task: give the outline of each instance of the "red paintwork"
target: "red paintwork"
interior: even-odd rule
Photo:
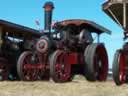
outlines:
[[[68,63],[71,64],[78,64],[79,59],[78,61],[78,54],[80,53],[74,53],[76,52],[72,53],[69,53],[68,58]]]
[[[73,53],[69,53],[68,58],[68,63],[71,64],[81,64],[85,61],[84,60],[83,56],[84,58],[83,54],[81,54],[77,52],[71,52]]]
[[[34,64],[36,65],[32,64],[25,64],[24,67],[25,71],[27,69],[44,69],[45,67],[45,65],[39,64]]]
[[[53,60],[54,64],[53,68],[54,72],[54,77],[53,77],[56,82],[63,82],[68,81],[69,77],[70,79],[71,72],[70,74],[71,70],[71,66],[68,61],[68,54],[64,51],[58,50],[55,56],[54,57],[54,62]]]
[[[32,55],[32,53],[31,52],[27,52],[21,57],[23,58],[19,61],[23,63],[21,63],[22,67],[22,80],[33,81],[33,80],[37,80],[39,72],[39,69],[37,70],[36,71],[33,64],[30,64],[31,59]],[[39,58],[37,55],[35,56],[38,58]],[[35,64],[35,66],[36,66],[36,65]]]
[[[73,25],[77,27],[83,27],[91,32],[96,32],[94,33],[100,34],[105,32],[109,34],[112,34],[110,33],[112,32],[107,29],[99,25],[92,21],[80,19],[68,19],[70,20],[65,20],[60,22],[56,22],[53,26],[53,30],[54,29],[58,27],[64,27],[68,26]]]
[[[107,78],[108,72],[107,74],[108,70],[108,61],[106,57],[108,57],[106,51],[103,49],[105,49],[104,46],[100,45],[97,47],[96,53],[98,56],[98,58],[94,58],[96,59],[94,60],[95,62],[100,60],[100,61],[102,64],[100,68],[99,70],[98,68],[99,73],[98,78],[98,80],[103,81],[105,81]],[[97,59],[99,60],[96,60]],[[96,67],[95,66],[95,68],[96,68]]]
[[[121,51],[118,61],[119,59],[118,63],[119,61],[119,78],[121,83],[125,83],[126,78],[125,69],[125,56]]]
[[[77,26],[84,24],[89,24],[89,21],[77,19],[73,19],[75,20],[65,20],[61,22],[58,23],[62,26],[66,26],[72,24],[76,25]]]

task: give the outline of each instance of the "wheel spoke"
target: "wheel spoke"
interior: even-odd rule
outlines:
[[[68,56],[66,52],[58,50],[57,51],[56,50],[54,54],[53,52],[53,56],[52,54],[50,61],[50,67],[51,65],[50,69],[51,67],[50,72],[52,77],[55,82],[64,82],[68,81],[68,80],[70,76],[70,65],[66,62],[64,61],[67,61],[67,56]]]
[[[42,65],[40,59],[40,57],[42,56],[38,55],[35,56],[36,60],[36,64],[31,64],[31,59],[33,55],[32,52],[27,51],[27,52],[22,53],[18,61],[18,73],[20,77],[22,80],[30,81],[39,80],[37,79],[42,78],[43,75],[40,70],[45,70],[45,65]]]

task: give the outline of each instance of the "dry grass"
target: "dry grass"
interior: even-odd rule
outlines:
[[[16,82],[6,81],[0,82],[0,96],[128,96],[128,85],[125,85],[125,84],[119,87],[115,85],[112,81],[102,82],[90,82],[86,81],[82,76],[82,78],[76,77],[72,82],[60,84],[55,83],[51,81],[47,82],[49,81],[42,82],[44,81],[32,82],[28,82],[14,81]]]

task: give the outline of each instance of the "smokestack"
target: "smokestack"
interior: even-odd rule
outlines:
[[[50,32],[51,31],[51,27],[52,17],[52,12],[54,8],[54,4],[51,2],[46,2],[43,7],[45,12],[44,15],[45,15],[44,18],[44,29],[46,32]]]

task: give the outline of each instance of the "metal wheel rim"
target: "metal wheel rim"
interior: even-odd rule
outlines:
[[[38,76],[38,70],[34,69],[28,69],[28,66],[32,66],[30,63],[31,55],[32,57],[32,53],[33,52],[27,51],[23,53],[22,53],[18,60],[17,68],[18,74],[21,80],[30,81],[32,81],[37,80]]]
[[[51,67],[49,67],[53,69],[50,69],[50,72],[52,77],[55,82],[64,82],[68,81],[68,80],[70,77],[70,66],[67,61],[69,60],[67,60],[68,54],[66,52],[58,50],[59,51],[57,51],[54,53],[53,54],[51,57],[52,61],[51,59],[50,62]]]
[[[96,49],[96,53],[98,57],[95,59],[99,59],[97,61],[98,68],[97,73],[98,71],[97,79],[100,81],[105,81],[107,79],[108,65],[108,57],[105,49],[104,46],[100,46]]]
[[[99,44],[95,43],[94,44],[88,45],[86,49],[85,50],[84,54],[85,58],[85,73],[86,71],[85,75],[87,79],[87,80],[92,81],[98,80],[101,81],[105,81],[107,79],[108,65],[108,59],[107,54],[105,48],[103,44]],[[98,66],[100,65],[96,63],[100,61],[101,63],[101,65],[103,65],[100,69]]]
[[[113,73],[113,78],[116,84],[116,85],[120,85],[124,83],[125,83],[126,78],[125,69],[125,54],[124,54],[122,49],[118,50],[117,50],[114,56],[113,65],[112,69]]]

